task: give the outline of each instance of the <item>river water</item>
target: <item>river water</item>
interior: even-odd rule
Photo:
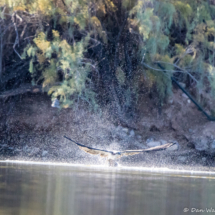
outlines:
[[[71,165],[58,165],[48,164],[44,165],[32,163],[26,163],[0,162],[0,215],[165,215],[198,214],[215,214],[215,173],[187,172],[181,172],[158,169],[125,168],[112,168],[91,166]]]

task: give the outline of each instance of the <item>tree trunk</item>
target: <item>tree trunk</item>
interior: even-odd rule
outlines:
[[[3,38],[2,31],[2,27],[0,24],[0,30],[1,34],[0,39],[0,82],[1,84],[2,77],[2,73],[3,73],[2,69],[2,65],[3,51]]]

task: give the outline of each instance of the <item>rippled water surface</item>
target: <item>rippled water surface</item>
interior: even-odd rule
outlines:
[[[161,215],[194,214],[215,214],[215,180],[215,174],[186,174],[162,171],[152,172],[135,169],[98,167],[86,166],[66,166],[42,165],[0,162],[0,215],[68,215],[66,214],[76,215]],[[189,210],[186,214],[183,210]],[[210,213],[209,210],[214,210]]]

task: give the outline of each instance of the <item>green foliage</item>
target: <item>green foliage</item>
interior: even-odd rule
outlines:
[[[44,89],[50,93],[53,98],[59,97],[63,108],[71,106],[75,100],[82,99],[96,107],[97,102],[95,98],[100,93],[104,92],[104,88],[114,83],[115,90],[122,104],[129,106],[138,96],[142,79],[138,79],[140,72],[136,71],[138,67],[146,77],[149,87],[156,85],[162,101],[171,93],[172,86],[170,77],[176,74],[184,80],[189,77],[194,82],[198,90],[209,88],[213,96],[215,91],[215,77],[214,73],[215,61],[215,26],[214,21],[215,6],[210,4],[210,1],[198,0],[149,0],[145,1],[139,0],[112,1],[108,0],[32,0],[0,0],[0,7],[7,7],[7,11],[10,15],[15,12],[21,17],[26,17],[25,22],[37,26],[33,30],[29,27],[29,32],[34,31],[36,36],[25,46],[22,58],[30,58],[29,70],[36,82],[42,80]],[[165,73],[158,66],[158,62],[164,67]],[[5,15],[0,13],[1,20],[5,19]],[[102,66],[107,59],[108,67]],[[97,86],[101,88],[96,90],[91,86]],[[210,83],[207,87],[205,82]],[[39,79],[38,74],[42,74]],[[20,24],[21,20],[16,22]]]
[[[135,19],[136,20],[130,20],[132,25],[132,22],[138,26],[138,30],[141,35],[142,35],[144,40],[147,39],[148,39],[150,31],[151,31],[153,27],[152,23],[153,24],[150,18],[153,16],[153,8],[145,8],[144,6],[145,2],[143,1],[138,1],[138,3],[130,12],[130,14],[131,18],[134,14],[136,16]]]
[[[89,37],[85,37],[80,41],[73,44],[72,46],[68,44],[66,40],[61,40],[59,32],[53,29],[52,33],[53,37],[52,41],[47,41],[46,35],[41,31],[34,40],[34,45],[30,46],[26,51],[28,56],[35,60],[39,62],[40,66],[34,69],[32,59],[30,62],[30,66],[29,70],[32,74],[36,69],[43,71],[41,79],[43,79],[43,86],[44,90],[51,94],[53,99],[55,98],[59,98],[63,107],[66,108],[73,104],[73,101],[79,98],[91,103],[91,101],[96,108],[95,95],[91,90],[86,87],[86,82],[90,83],[91,82],[88,76],[90,71],[90,67],[83,60],[84,56],[83,55],[86,48],[86,44],[88,44]],[[61,73],[64,77],[62,82],[57,84],[58,80],[58,74]]]
[[[206,79],[210,82],[211,92],[214,92],[215,87],[214,82],[214,76],[212,70],[208,71],[206,64],[209,62],[210,67],[208,68],[214,67],[214,54],[215,48],[214,44],[215,40],[215,28],[214,20],[212,20],[212,13],[214,10],[214,6],[208,4],[208,2],[202,1],[184,0],[186,1],[157,1],[153,1],[154,11],[148,19],[153,20],[155,18],[151,18],[156,14],[156,27],[150,29],[149,35],[141,47],[143,51],[139,53],[145,53],[144,64],[149,65],[151,69],[147,70],[147,74],[152,73],[151,79],[157,86],[161,98],[164,98],[165,93],[171,92],[171,81],[166,81],[163,76],[169,77],[179,72],[187,75],[183,77],[193,77],[198,90],[202,90],[206,89],[205,81]],[[160,76],[158,71],[157,62],[161,62],[166,69],[166,73]],[[142,11],[141,6],[135,9],[138,17],[138,11]],[[161,59],[160,55],[168,57],[165,59]],[[168,65],[172,68],[167,68]],[[158,73],[159,75],[154,75]]]

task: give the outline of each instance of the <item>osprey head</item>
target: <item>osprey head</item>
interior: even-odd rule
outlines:
[[[114,151],[116,152],[111,152],[110,158],[113,159],[119,159],[121,156],[121,152],[120,152]]]

